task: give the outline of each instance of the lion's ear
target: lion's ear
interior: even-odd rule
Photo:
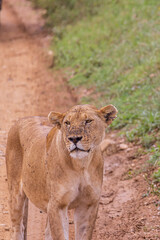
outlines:
[[[60,113],[56,112],[50,112],[48,116],[48,118],[51,123],[55,125],[59,128],[60,128],[65,115],[65,114]]]
[[[117,116],[118,111],[115,106],[111,105],[108,105],[104,107],[99,110],[98,112],[100,116],[105,123],[107,123],[107,125],[111,124],[112,122]]]

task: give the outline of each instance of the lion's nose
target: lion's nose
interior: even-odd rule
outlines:
[[[83,138],[81,137],[72,137],[68,138],[68,139],[75,144],[76,144]]]

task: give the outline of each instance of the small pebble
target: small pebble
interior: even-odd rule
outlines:
[[[128,148],[128,145],[126,144],[121,144],[119,145],[120,149],[124,150]]]

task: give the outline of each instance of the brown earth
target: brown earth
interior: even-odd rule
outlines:
[[[1,114],[0,123],[0,240],[10,240],[10,225],[8,203],[8,198],[7,181],[5,165],[5,152],[7,133],[10,127],[17,118],[32,115],[42,115],[46,116],[52,110],[64,111],[68,108],[76,103],[77,99],[67,85],[63,74],[59,72],[52,72],[49,68],[52,64],[52,53],[47,50],[50,37],[43,29],[43,21],[41,17],[41,12],[34,10],[30,7],[30,3],[20,0],[6,0],[4,4],[1,16],[0,37],[0,110]],[[151,190],[145,179],[148,174],[143,172],[143,165],[149,156],[138,156],[138,146],[134,146],[125,142],[123,138],[117,137],[116,133],[112,133],[106,137],[112,141],[104,152],[105,165],[104,172],[104,181],[98,216],[93,236],[93,240],[133,240],[140,239],[155,240],[160,239],[160,199],[152,194],[146,195]],[[36,208],[30,202],[29,209],[29,217],[28,240],[40,240],[44,239],[44,232],[46,215]],[[74,223],[72,219],[72,213],[70,213],[70,239],[74,239]]]

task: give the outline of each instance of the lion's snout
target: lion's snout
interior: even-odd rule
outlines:
[[[71,152],[72,152],[77,149],[82,150],[83,150],[83,145],[82,147],[81,140],[84,138],[81,136],[70,136],[69,138],[68,136],[69,150]]]
[[[67,139],[76,145],[79,141],[81,141],[83,137],[81,136],[77,137],[70,137]]]

